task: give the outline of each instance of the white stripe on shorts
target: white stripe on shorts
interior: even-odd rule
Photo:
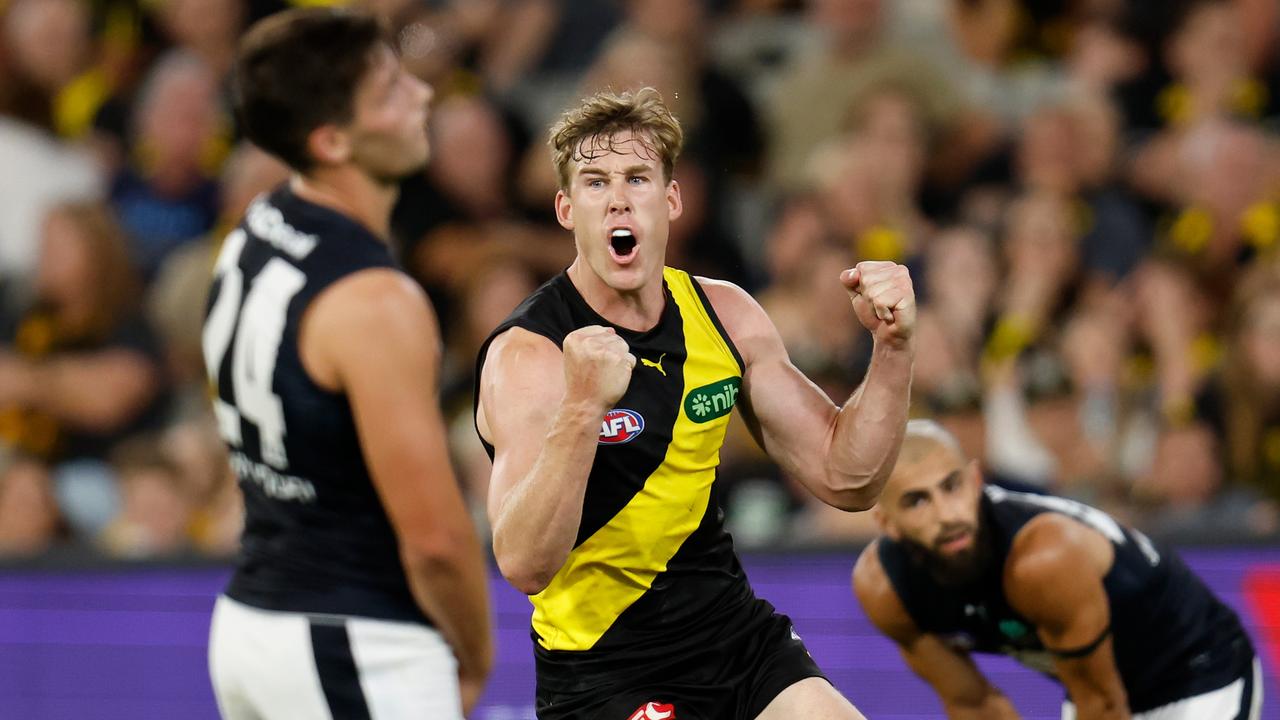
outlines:
[[[1132,716],[1132,720],[1238,720],[1245,705],[1244,690],[1247,681],[1243,676],[1225,687],[1150,710]],[[1263,698],[1261,664],[1255,657],[1252,673],[1252,689],[1247,720],[1260,720]],[[1063,703],[1062,720],[1076,720],[1075,706],[1069,701]]]
[[[347,624],[354,660],[359,671],[360,683],[373,720],[403,720],[427,718],[462,718],[455,657],[447,644],[435,629],[420,625],[352,617]]]
[[[445,641],[434,629],[418,624],[358,618],[325,617],[261,610],[220,595],[215,605],[210,636],[209,662],[211,678],[220,713],[225,720],[334,720],[321,681],[312,644],[312,625],[344,625],[361,687],[371,720],[401,720],[431,718],[462,720],[455,659]]]

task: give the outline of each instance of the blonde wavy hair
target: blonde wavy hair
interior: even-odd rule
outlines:
[[[615,139],[618,133],[628,132],[651,154],[662,161],[665,182],[671,180],[675,163],[683,146],[683,132],[679,122],[666,105],[660,93],[652,87],[645,87],[633,92],[600,91],[582,101],[578,106],[566,111],[550,128],[548,143],[553,153],[560,189],[568,189],[573,163],[582,160],[592,160],[615,150]]]

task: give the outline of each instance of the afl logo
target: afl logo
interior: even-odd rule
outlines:
[[[603,418],[599,435],[599,443],[613,445],[629,443],[643,432],[645,421],[640,414],[631,410],[621,409],[612,409]]]

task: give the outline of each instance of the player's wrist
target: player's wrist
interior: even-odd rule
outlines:
[[[872,353],[874,357],[892,361],[898,361],[913,362],[915,355],[916,345],[913,333],[904,337],[888,335],[884,336],[873,336],[873,346]]]
[[[561,404],[559,414],[562,419],[574,425],[590,423],[594,427],[611,407],[611,403],[607,403],[600,399],[568,392]]]

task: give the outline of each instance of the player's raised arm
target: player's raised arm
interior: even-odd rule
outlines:
[[[908,665],[938,693],[950,720],[1018,720],[1019,716],[1009,700],[983,676],[970,657],[944,644],[938,637],[920,631],[900,601],[882,567],[877,554],[877,543],[873,542],[862,553],[853,571],[853,590],[864,611],[879,630],[895,642]]]
[[[336,284],[318,297],[304,322],[301,340],[311,373],[319,381],[330,380],[349,397],[361,443],[372,479],[397,535],[402,561],[414,598],[449,643],[457,657],[464,705],[469,711],[493,662],[485,569],[481,548],[459,487],[449,463],[445,427],[437,402],[440,336],[427,296],[403,274],[390,270],[363,270]]]
[[[607,410],[626,390],[636,361],[625,341],[610,328],[589,325],[565,336],[562,353],[550,340],[517,327],[496,338],[488,350],[481,377],[477,423],[482,436],[495,447],[488,503],[495,557],[504,576],[520,591],[533,595],[545,588],[562,566],[573,547],[581,519],[587,480],[596,452],[601,422]]]
[[[849,291],[857,318],[874,334],[872,361],[864,382],[839,409],[792,364],[777,329],[756,301],[738,287],[723,282],[700,280],[746,364],[744,417],[769,456],[825,503],[847,510],[865,510],[875,503],[894,464],[903,436],[908,408],[914,348],[915,304],[912,283],[905,267],[889,262],[863,262],[838,278]]]
[[[1042,642],[1054,657],[1055,670],[1075,706],[1078,720],[1127,720],[1130,716],[1126,693],[1112,650],[1109,602],[1102,582],[1114,559],[1114,548],[1104,537],[1065,517],[1045,514],[1031,521],[1016,537],[1004,573],[1005,592],[1012,607],[1035,625]]]

